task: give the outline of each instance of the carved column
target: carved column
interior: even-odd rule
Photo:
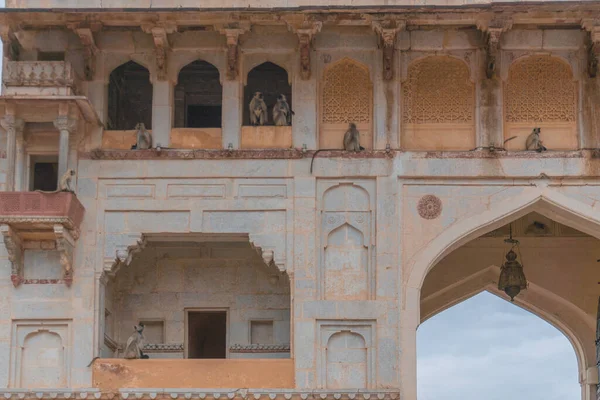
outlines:
[[[7,131],[7,161],[6,184],[6,191],[15,191],[15,182],[17,154],[18,149],[17,146],[17,137],[22,136],[22,132],[24,127],[24,121],[15,117],[13,114],[6,114],[0,121],[0,125]]]
[[[239,73],[239,50],[238,48],[239,36],[249,30],[249,26],[238,26],[229,27],[215,27],[218,31],[226,36],[227,42],[227,56],[226,79],[223,80],[223,102],[222,104],[224,112],[222,120],[222,140],[223,148],[227,148],[231,144],[234,149],[240,148],[240,144],[242,117],[242,109],[243,89]]]
[[[491,20],[478,21],[477,26],[485,34],[485,78],[476,80],[478,88],[477,109],[477,113],[479,120],[477,122],[477,147],[503,147],[503,139],[502,82],[497,71],[501,59],[499,46],[502,34],[512,27],[512,21],[507,19],[495,19]]]
[[[587,70],[589,78],[595,78],[597,74],[598,68],[598,62],[600,55],[600,20],[583,20],[582,23],[583,28],[589,32],[588,51]]]
[[[54,122],[54,126],[58,129],[60,134],[59,139],[58,175],[59,180],[68,169],[69,145],[70,134],[75,131],[78,121],[63,115],[56,118]]]
[[[14,286],[17,287],[23,282],[23,249],[21,240],[17,232],[8,225],[2,224],[4,225],[0,225],[0,231],[3,236],[4,244],[8,253],[8,257],[12,265],[11,272],[11,280]]]

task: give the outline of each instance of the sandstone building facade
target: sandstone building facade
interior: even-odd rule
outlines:
[[[600,257],[600,80],[597,63],[600,52],[600,3],[593,1],[548,2],[432,0],[348,1],[284,0],[213,1],[9,0],[0,17],[4,56],[0,102],[0,232],[0,360],[0,392],[8,399],[305,399],[416,400],[416,329],[422,321],[485,289],[508,299],[497,286],[509,236],[520,240],[519,258],[529,285],[513,301],[557,327],[569,338],[577,355],[582,400],[595,399],[598,376],[595,347],[600,275],[597,262]],[[125,342],[138,322],[144,322],[149,360],[122,360]],[[270,120],[265,126],[251,126],[248,104],[255,92],[263,92]],[[294,111],[291,126],[273,126],[270,111],[282,93]],[[351,122],[359,127],[363,152],[341,151],[344,133]],[[152,134],[152,149],[133,149],[139,122]],[[526,139],[536,127],[547,151],[526,150]],[[72,169],[74,192],[53,192],[67,169]]]

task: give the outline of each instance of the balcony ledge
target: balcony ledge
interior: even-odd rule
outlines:
[[[11,279],[15,288],[22,283],[41,284],[49,284],[64,283],[70,287],[73,277],[72,262],[74,245],[79,236],[79,228],[82,221],[85,209],[73,193],[63,192],[52,193],[34,192],[0,192],[0,229],[12,266]],[[38,247],[43,250],[56,250],[60,252],[63,271],[63,279],[43,279],[27,280],[23,278],[24,266],[24,249]]]
[[[10,389],[0,390],[0,396],[7,400],[39,400],[43,399],[62,400],[175,400],[260,400],[395,400],[400,398],[399,389],[383,389],[379,390],[357,389],[324,390],[320,389],[309,390],[293,389],[240,389],[186,388],[136,389],[124,388],[113,391],[104,391],[94,388],[74,390],[64,389]]]

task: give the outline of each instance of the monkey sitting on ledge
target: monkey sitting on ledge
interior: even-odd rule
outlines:
[[[356,152],[366,149],[360,145],[360,137],[359,139],[360,134],[357,128],[355,123],[350,123],[348,131],[345,133],[343,141],[344,149],[347,151],[356,151]]]
[[[74,193],[74,190],[72,186],[72,178],[75,174],[74,169],[68,169],[62,176],[60,179],[57,190],[51,191],[35,190],[38,192],[44,193],[48,193],[69,192]]]

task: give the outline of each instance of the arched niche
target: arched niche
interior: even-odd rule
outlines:
[[[324,275],[325,279],[324,298],[328,300],[369,300],[369,265],[368,261],[369,255],[368,245],[365,245],[363,232],[348,223],[344,223],[329,233],[324,251],[325,267]]]
[[[292,109],[292,88],[289,82],[287,70],[275,64],[267,61],[253,68],[249,71],[246,85],[244,88],[244,104],[243,125],[246,126],[250,125],[250,114],[248,105],[256,92],[262,92],[268,111],[267,125],[274,125],[273,116],[273,107],[276,103],[277,97],[281,94],[285,95],[288,103]]]
[[[565,150],[576,149],[580,146],[577,132],[578,86],[574,78],[573,71],[568,63],[559,58],[548,55],[530,55],[517,60],[510,66],[507,80],[504,85],[504,135],[505,139],[517,137],[506,142],[505,147],[510,150],[525,150],[527,137],[535,127],[541,128],[540,136],[544,146],[551,150]]]
[[[107,130],[117,130],[122,131],[135,129],[136,124],[142,122],[148,130],[152,128],[152,106],[153,88],[150,79],[150,72],[143,66],[133,61],[129,61],[114,69],[109,76],[108,93],[108,107]]]
[[[185,66],[180,70],[174,92],[174,128],[171,133],[171,147],[180,148],[202,148],[206,149],[222,147],[222,137],[221,133],[222,121],[222,102],[223,90],[220,80],[219,70],[212,64],[203,60],[195,60]]]
[[[475,121],[475,84],[471,81],[469,68],[462,60],[448,56],[430,56],[411,63],[408,68],[406,81],[402,84],[402,130],[401,145],[404,150],[470,150],[476,146]]]
[[[365,338],[361,335],[348,329],[334,334],[329,339],[327,344],[326,365],[326,389],[333,389],[367,388],[368,362],[367,349]]]
[[[57,388],[66,387],[66,379],[64,367],[64,346],[62,342],[62,338],[57,333],[45,330],[41,330],[28,334],[24,341],[22,350],[21,367],[21,385],[25,388]]]
[[[343,137],[348,128],[348,123],[355,123],[360,133],[360,145],[368,149],[373,148],[373,86],[368,67],[367,67],[347,57],[328,66],[324,71],[320,87],[320,113],[319,148],[343,149]]]

